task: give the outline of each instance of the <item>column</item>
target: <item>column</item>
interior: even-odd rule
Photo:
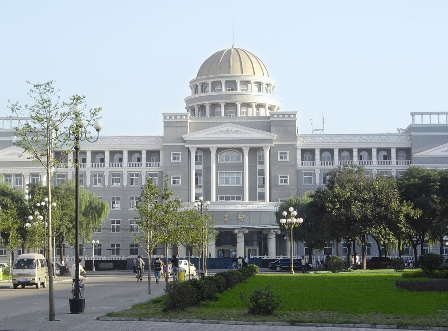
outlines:
[[[270,105],[269,104],[265,104],[265,116],[269,116],[270,114],[269,107]]]
[[[212,92],[212,81],[208,81],[207,84],[208,82],[208,87],[209,93]]]
[[[241,115],[240,116],[241,107],[241,103],[239,102],[236,103],[237,107],[237,115],[235,116],[240,117]]]
[[[127,167],[128,165],[128,152],[127,150],[123,150],[123,167]]]
[[[195,200],[195,157],[196,149],[195,147],[191,147],[189,148],[190,152],[190,202],[194,202]]]
[[[256,116],[256,103],[252,103],[252,115],[248,115],[251,116]]]
[[[110,159],[110,152],[109,150],[105,150],[105,167],[109,167]]]
[[[372,165],[376,166],[377,164],[377,148],[372,148]]]
[[[222,92],[225,92],[225,84],[226,80],[221,80],[222,86]]]
[[[210,201],[213,202],[217,200],[215,200],[216,192],[216,153],[217,149],[216,147],[212,147],[210,148],[211,154],[211,169],[210,178],[211,194]]]
[[[142,167],[146,167],[146,150],[142,150],[141,153],[142,153],[141,164],[142,162]]]
[[[320,148],[316,148],[315,151],[315,166],[320,166]]]
[[[338,148],[334,148],[334,165],[336,166],[340,165],[337,163],[339,163],[338,156]]]
[[[252,80],[250,81],[251,89],[252,94],[254,91],[254,81]]]
[[[264,162],[265,182],[265,202],[269,202],[270,200],[270,153],[270,147],[263,147],[264,153]]]
[[[126,187],[127,185],[127,178],[128,180],[127,176],[128,172],[127,171],[123,171],[123,187]]]
[[[85,173],[85,185],[86,187],[90,187],[91,179],[91,172],[87,170]]]
[[[221,117],[224,117],[225,115],[225,107],[224,109],[225,103],[220,103],[221,107]]]
[[[104,174],[104,186],[107,187],[109,186],[109,171],[105,171]]]
[[[194,116],[197,117],[199,116],[199,112],[198,108],[199,106],[198,105],[194,105],[195,112]]]
[[[275,258],[276,256],[276,234],[280,233],[278,232],[280,231],[276,230],[270,229],[272,230],[267,230],[267,239],[268,253],[268,257],[271,258]]]
[[[319,185],[320,183],[320,169],[316,169],[315,172],[315,181],[316,185]]]
[[[301,166],[302,165],[301,162],[302,162],[301,157],[301,148],[297,148],[297,166]]]
[[[353,148],[353,164],[358,164],[358,150],[357,148]]]
[[[236,253],[237,257],[243,257],[245,256],[244,247],[244,234],[249,232],[248,231],[247,229],[240,228],[242,229],[235,229],[234,232],[237,236],[237,246]]]
[[[391,159],[392,165],[397,165],[396,154],[396,148],[392,147],[391,150]]]
[[[190,85],[191,93],[191,95],[194,95],[194,86],[192,85]]]
[[[206,117],[210,117],[210,103],[207,103],[206,106]]]
[[[239,93],[240,89],[240,81],[238,80],[236,80],[236,91],[238,91]]]
[[[197,86],[198,90],[198,94],[202,93],[201,89],[202,85],[202,83],[198,83]]]
[[[211,253],[211,257],[214,258],[218,257],[216,255],[216,244],[214,239],[213,241],[208,244],[208,252]]]
[[[86,167],[87,167],[91,168],[92,166],[91,155],[91,151],[86,151]]]
[[[248,157],[249,147],[242,147],[244,155],[243,156],[244,163],[243,168],[243,188],[244,192],[243,201],[249,201],[249,186],[248,171],[249,167],[248,162]]]

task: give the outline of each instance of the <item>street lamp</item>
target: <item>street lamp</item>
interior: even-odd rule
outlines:
[[[94,262],[95,252],[94,250],[96,245],[99,245],[99,240],[92,240],[92,271],[95,271],[95,266]]]
[[[203,224],[202,228],[201,239],[201,243],[202,265],[202,272],[205,276],[207,274],[206,261],[207,252],[206,251],[206,244],[208,244],[206,238],[205,224]],[[209,204],[210,206],[210,201],[205,201],[204,203],[203,196],[199,197],[199,201],[194,203],[194,206],[200,214],[201,218],[202,223],[203,221],[203,212],[208,210]]]
[[[293,207],[290,207],[289,210],[290,215],[291,216],[287,217],[288,213],[287,211],[283,211],[282,214],[284,218],[280,219],[280,224],[286,227],[286,228],[290,227],[290,256],[291,268],[290,273],[294,275],[293,262],[293,231],[294,227],[299,226],[303,223],[303,219],[301,218],[295,218],[297,214]]]
[[[79,295],[79,163],[80,141],[93,142],[97,141],[99,137],[99,133],[102,128],[101,122],[97,119],[93,125],[97,133],[96,140],[89,136],[88,129],[82,119],[82,114],[76,105],[73,110],[75,119],[70,128],[71,134],[74,139],[75,161],[75,280],[74,289],[75,297],[69,300],[71,313],[80,313],[84,312],[85,304],[85,298],[80,298]]]
[[[45,234],[46,239],[45,241],[48,245],[48,232],[47,234],[48,228],[48,221],[47,223],[48,215],[48,208],[51,204],[51,207],[56,207],[56,203],[54,202],[50,203],[48,197],[45,197],[42,202],[37,202],[35,207],[39,208],[34,212],[35,218],[43,224],[44,224],[46,229]],[[49,255],[48,252],[49,248],[47,244],[47,247],[44,247],[44,254],[47,259]],[[31,222],[33,218],[34,217],[30,215],[29,217],[28,215],[28,220]],[[53,265],[55,258],[55,254],[53,254]],[[49,264],[52,261],[48,261]]]

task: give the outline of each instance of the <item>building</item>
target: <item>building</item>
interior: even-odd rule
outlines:
[[[212,54],[200,67],[197,76],[190,81],[191,94],[185,98],[185,110],[175,113],[163,113],[164,136],[115,136],[101,137],[95,144],[82,144],[80,183],[110,204],[110,214],[93,238],[101,243],[95,248],[95,254],[107,258],[135,256],[144,253],[133,240],[130,233],[139,229],[133,220],[136,215],[135,206],[142,184],[150,176],[161,186],[164,174],[168,176],[171,191],[186,204],[191,206],[201,197],[210,201],[209,213],[213,215],[219,235],[209,248],[212,257],[231,256],[260,256],[273,257],[290,254],[288,240],[280,232],[274,212],[278,202],[294,194],[298,195],[326,184],[328,172],[337,166],[346,163],[364,165],[366,173],[398,176],[411,165],[433,168],[446,168],[448,163],[448,112],[431,112],[411,113],[412,122],[407,128],[396,133],[380,134],[300,134],[297,129],[297,112],[281,111],[281,101],[275,96],[276,85],[262,61],[254,54],[234,46]],[[0,173],[12,186],[22,188],[25,192],[27,183],[42,181],[45,173],[43,168],[20,157],[22,151],[13,145],[13,127],[17,125],[17,119],[0,118]],[[74,177],[74,169],[60,168],[55,173],[54,184]],[[295,249],[296,255],[303,255],[307,248],[298,243]],[[324,255],[334,253],[336,248],[334,243],[329,243]],[[87,243],[81,255],[91,255],[92,244]],[[373,245],[368,248],[368,255],[376,255],[377,251]],[[187,250],[182,246],[178,254],[183,257]],[[343,254],[345,248],[341,246],[338,251]],[[0,254],[4,256],[8,253],[3,249]],[[156,254],[163,255],[162,248]]]

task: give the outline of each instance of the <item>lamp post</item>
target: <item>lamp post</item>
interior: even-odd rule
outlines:
[[[71,313],[80,313],[84,312],[85,304],[85,298],[80,298],[79,295],[79,163],[80,141],[93,142],[98,140],[100,130],[102,129],[102,123],[97,119],[94,124],[94,127],[97,133],[96,139],[94,139],[88,135],[88,130],[82,118],[81,110],[80,112],[75,105],[73,111],[75,118],[70,128],[71,133],[74,139],[75,163],[75,281],[74,288],[75,297],[69,300]]]
[[[94,259],[95,257],[95,246],[98,245],[99,245],[99,240],[92,240],[92,271],[95,271],[95,263],[94,265],[95,259]]]
[[[207,254],[206,249],[206,245],[208,244],[206,238],[206,233],[205,224],[203,223],[201,235],[201,243],[202,265],[202,274],[205,275],[207,274],[206,261]],[[194,203],[194,206],[200,214],[201,218],[201,221],[204,222],[203,215],[204,212],[207,211],[210,204],[210,201],[205,201],[204,203],[203,196],[199,197],[199,201]]]
[[[49,197],[45,197],[42,202],[38,202],[36,203],[36,207],[38,208],[34,213],[38,221],[42,222],[45,226],[46,229],[45,234],[45,242],[48,244],[48,235],[47,231],[48,225],[47,218],[48,220],[48,209],[51,205],[52,208],[56,207],[56,203],[54,202],[51,203],[48,198]],[[44,255],[47,259],[49,256],[49,249],[48,245],[44,248]],[[31,222],[33,220],[33,216],[29,215],[27,219]],[[54,269],[55,255],[55,254],[53,254],[53,267]],[[52,261],[48,261],[49,264]]]
[[[295,218],[297,214],[293,207],[289,207],[289,212],[290,214],[288,218],[288,212],[283,210],[282,214],[284,218],[280,219],[280,224],[286,227],[286,228],[290,228],[290,257],[291,267],[290,274],[294,274],[293,261],[293,231],[294,227],[298,227],[299,226],[303,223],[303,219],[301,218]]]

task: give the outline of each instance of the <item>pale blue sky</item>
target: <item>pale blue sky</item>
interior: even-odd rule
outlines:
[[[325,133],[384,133],[407,127],[411,120],[410,112],[429,111],[448,111],[448,1],[268,1],[260,0],[232,1],[48,1],[2,1],[0,9],[0,116],[9,116],[8,99],[28,103],[26,79],[34,83],[55,80],[63,98],[76,93],[86,95],[90,107],[103,107],[104,135],[163,135],[162,112],[185,112],[184,98],[190,94],[189,81],[195,77],[202,62],[215,52],[232,46],[234,20],[234,44],[255,54],[262,60],[277,83],[276,94],[282,99],[282,110],[298,111],[299,133],[311,133],[310,119],[314,116],[315,128],[320,128],[322,113],[325,118]]]

